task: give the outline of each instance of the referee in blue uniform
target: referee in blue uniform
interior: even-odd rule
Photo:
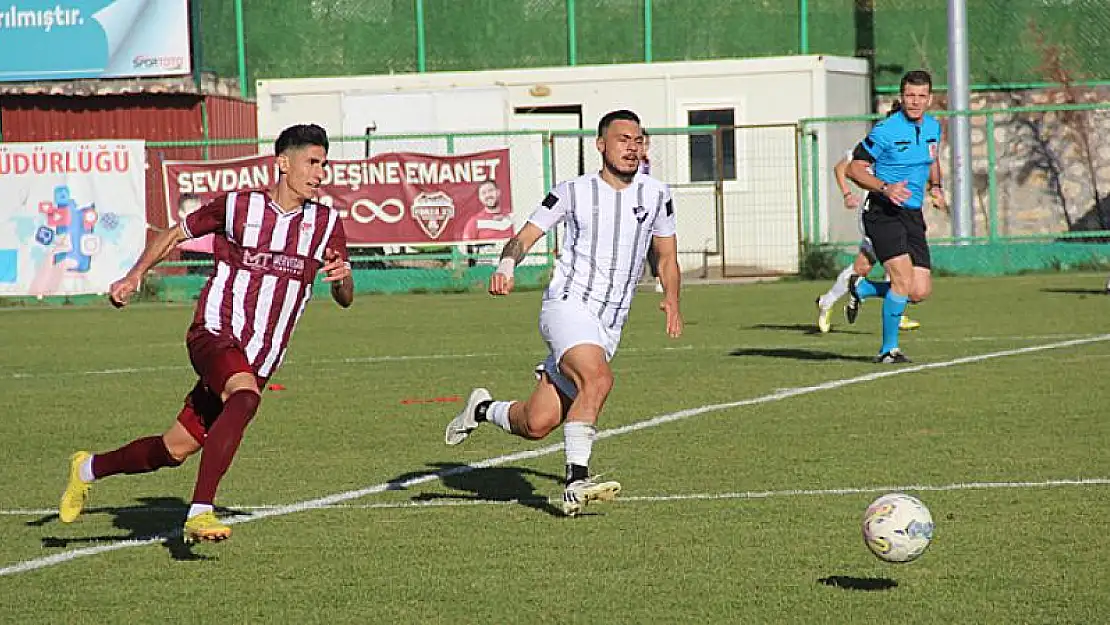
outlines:
[[[918,70],[906,73],[900,84],[901,111],[879,122],[855,149],[847,174],[856,184],[869,192],[863,207],[864,230],[890,281],[879,282],[853,277],[849,283],[851,297],[857,300],[882,297],[882,346],[875,363],[910,363],[899,347],[899,323],[907,303],[924,301],[932,291],[931,263],[922,208],[927,194],[940,209],[944,207],[939,166],[937,162],[942,134],[940,123],[925,112],[932,102],[931,77],[927,72]]]

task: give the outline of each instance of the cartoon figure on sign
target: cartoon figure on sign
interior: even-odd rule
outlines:
[[[476,240],[507,239],[513,235],[513,224],[511,218],[504,211],[501,200],[502,193],[500,188],[493,180],[488,180],[477,186],[477,198],[483,209],[475,213],[469,220],[463,230],[462,237],[467,240]]]
[[[40,297],[56,292],[62,280],[67,274],[83,278],[91,269],[93,257],[100,252],[101,244],[100,238],[95,232],[100,216],[94,204],[79,208],[72,197],[68,185],[60,185],[54,188],[53,202],[45,201],[39,203],[39,212],[45,216],[46,224],[36,229],[35,238],[37,243],[49,248],[48,260],[43,263],[32,282],[31,294]]]

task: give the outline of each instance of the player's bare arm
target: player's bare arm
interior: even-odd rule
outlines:
[[[666,333],[673,338],[678,338],[683,332],[683,323],[679,300],[681,276],[677,259],[677,240],[675,236],[663,237],[654,236],[652,240],[652,244],[658,256],[658,267],[659,275],[664,291],[664,296],[659,308],[666,314]]]
[[[183,228],[178,224],[162,232],[154,239],[148,243],[140,257],[124,277],[112,283],[109,289],[109,301],[118,308],[125,306],[129,301],[130,296],[139,289],[142,278],[148,271],[166,258],[178,244],[184,241],[188,238]]]
[[[514,236],[507,241],[502,251],[497,269],[490,278],[489,293],[492,295],[506,295],[510,293],[514,284],[513,276],[515,268],[544,233],[538,226],[529,222]]]
[[[852,161],[847,170],[848,177],[859,186],[866,190],[883,194],[895,204],[899,206],[903,205],[912,195],[911,191],[907,188],[907,181],[901,181],[894,183],[886,183],[872,174],[869,170],[871,163],[857,158]]]
[[[834,166],[833,170],[836,183],[842,194],[843,201],[845,208],[850,210],[858,207],[859,201],[849,184],[847,174],[847,170],[851,161],[846,157],[840,159]]]
[[[324,282],[331,282],[331,295],[333,299],[340,307],[347,308],[353,303],[354,295],[354,288],[352,272],[350,262],[337,252],[326,248],[324,256],[325,263],[320,271],[325,274]]]

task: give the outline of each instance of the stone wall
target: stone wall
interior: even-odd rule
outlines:
[[[1004,236],[1027,235],[1110,229],[1110,157],[1110,109],[1080,112],[994,113],[994,138],[987,137],[986,116],[971,116],[972,161],[976,236],[988,235],[988,141],[993,140],[995,148],[998,209],[998,234]],[[980,110],[1065,103],[1071,98],[1081,102],[1110,102],[1110,88],[1074,90],[1070,95],[1058,89],[986,92],[971,94],[971,109]],[[926,216],[932,236],[950,236],[951,222],[948,214],[928,208]],[[950,144],[946,139],[941,156],[947,192],[951,197]],[[895,97],[883,97],[878,104],[879,111],[887,111]],[[939,94],[935,106],[945,107],[943,94]],[[1083,141],[1089,141],[1089,158]],[[947,134],[948,119],[942,119]]]

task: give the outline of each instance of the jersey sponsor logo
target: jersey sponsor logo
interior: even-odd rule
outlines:
[[[242,263],[249,271],[284,274],[291,277],[303,275],[305,268],[305,259],[280,253],[268,252],[253,252],[249,249],[243,249]]]
[[[441,191],[422,193],[416,196],[411,211],[412,217],[426,234],[432,239],[436,239],[442,234],[448,223],[455,215],[455,205],[450,196]]]
[[[553,208],[558,202],[558,198],[552,193],[548,193],[541,203],[541,205],[548,209]]]

